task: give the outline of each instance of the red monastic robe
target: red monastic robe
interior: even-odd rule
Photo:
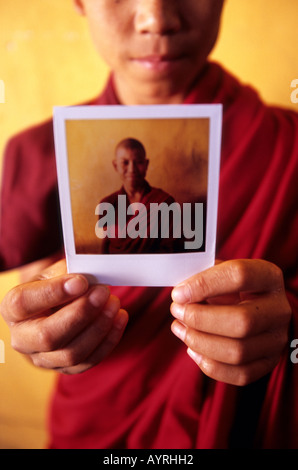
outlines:
[[[298,230],[297,201],[298,118],[296,113],[265,106],[250,87],[244,86],[216,64],[208,64],[198,79],[185,103],[222,103],[224,107],[223,134],[218,216],[217,257],[223,260],[239,258],[261,258],[269,260],[281,267],[284,273],[288,297],[293,310],[289,347],[271,374],[245,387],[237,387],[212,380],[205,376],[187,354],[185,345],[170,332],[170,288],[116,287],[111,290],[119,296],[130,315],[130,321],[122,340],[113,353],[99,365],[79,375],[73,376],[59,375],[53,396],[49,418],[51,439],[49,446],[55,448],[228,448],[236,447],[298,448],[298,366],[290,360],[290,340],[298,337],[297,319],[298,311],[298,252],[297,248]],[[0,262],[2,269],[14,267],[54,252],[61,247],[59,212],[57,204],[56,174],[51,120],[42,125],[21,133],[9,142],[6,153],[2,197],[2,220],[0,246]],[[91,104],[118,104],[111,78],[104,93]]]
[[[163,220],[162,217],[151,217],[151,204],[165,204],[169,208],[172,204],[176,204],[174,198],[163,190],[159,188],[151,187],[146,180],[144,183],[144,191],[138,205],[128,214],[130,205],[129,198],[125,191],[124,187],[103,199],[100,204],[109,204],[113,208],[111,220],[108,220],[110,216],[105,214],[109,211],[109,207],[102,211],[104,216],[103,219],[106,236],[102,242],[102,253],[110,254],[163,253],[183,252],[183,242],[182,238],[175,237],[173,223],[173,219],[170,215]],[[119,202],[119,196],[124,198],[124,203]],[[133,223],[133,230],[129,228],[131,223]],[[164,230],[168,228],[168,233]]]

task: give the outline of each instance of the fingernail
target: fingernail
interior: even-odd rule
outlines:
[[[202,355],[199,354],[193,351],[192,349],[188,348],[187,351],[188,354],[196,363],[198,366],[202,361]]]
[[[175,321],[172,325],[171,327],[172,331],[175,335],[176,336],[183,341],[185,341],[184,340],[186,336],[186,328],[180,323]]]
[[[187,284],[183,284],[176,286],[172,291],[172,298],[174,302],[181,303],[185,303],[189,301],[190,299],[189,289]]]
[[[64,284],[64,289],[67,294],[72,296],[76,296],[82,294],[86,291],[88,285],[86,280],[82,277],[76,276],[77,277],[72,277],[67,280]]]
[[[119,300],[112,297],[110,297],[108,301],[104,307],[102,314],[109,318],[113,318],[116,314],[118,311],[120,306],[119,304]]]
[[[177,303],[173,303],[171,306],[171,312],[174,317],[180,320],[183,320],[184,318],[185,307],[182,305]]]
[[[98,308],[103,306],[107,300],[109,295],[109,290],[104,286],[96,286],[90,293],[88,299],[89,297],[89,301],[94,307]]]

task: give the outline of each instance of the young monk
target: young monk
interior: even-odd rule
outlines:
[[[63,260],[47,268],[33,280],[16,287],[3,300],[0,311],[10,328],[13,347],[30,358],[35,365],[60,371],[50,413],[50,448],[167,448],[298,447],[297,366],[290,361],[290,340],[298,337],[297,322],[297,185],[295,173],[298,151],[298,117],[294,112],[266,107],[252,89],[242,85],[221,67],[207,61],[217,37],[224,0],[74,0],[78,13],[86,16],[95,46],[111,68],[111,75],[105,91],[89,105],[193,103],[223,103],[224,111],[217,242],[217,264],[172,289],[166,288],[88,286],[87,280],[79,274],[67,274]],[[7,146],[3,182],[1,251],[2,269],[7,269],[55,254],[62,246],[59,230],[59,213],[56,201],[56,175],[51,121],[14,137]]]

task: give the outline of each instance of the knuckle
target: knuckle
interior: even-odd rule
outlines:
[[[242,288],[242,287],[245,283],[247,276],[247,264],[242,260],[234,260],[230,265],[230,275],[235,285],[240,289]]]
[[[249,370],[249,368],[245,367],[241,368],[240,368],[236,376],[235,383],[235,385],[242,387],[246,386],[247,385],[253,381],[254,379],[251,374]]]
[[[29,356],[34,366],[38,367],[39,368],[52,369],[54,368],[52,363],[50,359],[47,354],[48,353],[34,353]]]
[[[53,336],[47,327],[47,325],[42,322],[41,321],[37,328],[36,337],[36,343],[39,350],[42,351],[47,352],[55,350],[57,347],[57,341]]]
[[[254,325],[254,321],[253,316],[248,313],[246,308],[243,306],[238,306],[238,311],[237,315],[235,315],[234,319],[234,323],[233,325],[235,337],[240,338],[244,338],[250,335],[253,331]]]
[[[73,348],[67,348],[61,351],[62,363],[65,365],[62,367],[72,367],[78,365],[81,361],[81,355],[79,351],[77,349]]]
[[[43,365],[39,355],[37,354],[32,354],[30,357],[32,362],[34,366],[39,368],[42,367],[43,367]]]
[[[272,275],[275,280],[276,284],[279,286],[283,286],[284,281],[284,277],[282,269],[276,265],[272,263],[270,263]]]
[[[271,281],[272,286],[272,290],[277,290],[275,291],[280,292],[284,291],[284,274],[281,268],[275,264],[268,261],[266,261],[262,260],[263,263],[267,270],[267,273]]]
[[[244,344],[240,341],[232,341],[232,343],[227,352],[228,352],[229,361],[231,364],[238,365],[243,364],[245,361],[246,353],[246,349]]]
[[[20,286],[16,286],[8,292],[3,300],[1,308],[1,312],[3,316],[7,321],[12,323],[17,322],[23,319],[25,315],[24,300],[24,289]]]
[[[288,324],[290,321],[292,317],[293,313],[292,309],[289,302],[287,298],[285,298],[285,301],[283,309],[285,321]]]
[[[198,337],[200,335],[194,331],[192,328],[188,328],[187,326],[185,334],[184,342],[190,349],[197,350]]]
[[[197,293],[203,298],[208,297],[209,293],[209,288],[208,284],[203,275],[200,275],[196,276],[193,282],[189,283],[190,297],[192,299],[197,297]]]
[[[194,328],[198,328],[199,327],[198,316],[196,310],[194,309],[192,304],[188,304],[185,306],[184,317],[184,321],[190,326]]]
[[[11,336],[10,342],[12,349],[20,353],[23,353],[24,351],[24,350],[17,335],[16,335],[12,333]]]

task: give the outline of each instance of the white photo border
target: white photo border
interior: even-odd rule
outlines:
[[[85,106],[54,107],[54,131],[56,160],[63,235],[68,273],[81,273],[85,275],[92,281],[114,286],[174,286],[191,276],[213,265],[215,260],[218,196],[221,146],[222,128],[222,104],[183,104],[181,105],[152,105],[124,106],[120,105],[106,106],[99,105]],[[200,252],[165,254],[76,254],[70,195],[70,186],[68,164],[68,154],[65,122],[71,120],[152,119],[163,119],[186,118],[210,118],[209,135],[208,178],[207,197],[207,215],[206,219],[205,252]]]

